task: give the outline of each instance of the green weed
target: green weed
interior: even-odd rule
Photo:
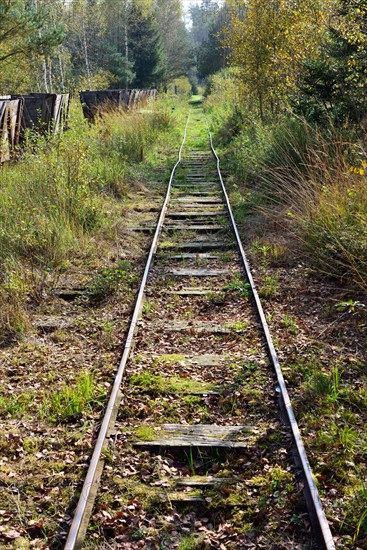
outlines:
[[[43,403],[41,409],[41,417],[64,421],[82,416],[83,412],[91,408],[94,404],[98,404],[102,402],[105,396],[105,390],[96,386],[92,376],[89,372],[84,372],[77,380],[74,384],[68,384],[64,383],[60,390],[54,390],[51,394],[44,397]]]
[[[137,278],[135,274],[131,272],[132,266],[127,260],[120,260],[117,267],[109,268],[105,268],[100,274],[96,276],[94,280],[89,287],[87,293],[90,299],[94,301],[99,301],[106,298],[116,292],[120,288],[126,289],[136,282]]]
[[[289,332],[293,335],[297,334],[299,329],[298,326],[297,322],[290,316],[286,314],[285,314],[281,321],[281,325],[289,330]]]
[[[240,275],[235,275],[229,283],[223,287],[223,290],[229,291],[233,291],[238,292],[241,296],[245,298],[249,298],[251,288],[248,282],[247,284]]]
[[[6,396],[0,396],[0,413],[3,417],[20,418],[24,417],[27,413],[33,403],[35,398],[34,394],[28,392],[24,392],[17,395],[13,394]]]
[[[264,297],[262,298],[268,299],[272,298],[277,294],[279,286],[278,278],[274,275],[265,275],[260,288],[259,291],[259,296]]]
[[[152,302],[148,301],[150,300],[145,300],[142,308],[142,312],[144,315],[148,315],[152,310],[153,306]]]

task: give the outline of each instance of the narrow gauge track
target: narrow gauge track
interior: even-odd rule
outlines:
[[[276,354],[234,220],[221,174],[219,163],[202,110],[198,108],[187,122],[178,160],[171,174],[167,193],[155,232],[120,365],[65,547],[69,550],[83,546],[103,548],[242,548],[335,548],[305,453]],[[202,147],[202,133],[205,126],[208,132],[208,146]]]

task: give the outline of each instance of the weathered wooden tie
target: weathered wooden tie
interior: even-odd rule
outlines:
[[[196,424],[192,425],[170,424],[162,424],[157,431],[157,438],[149,441],[137,441],[133,442],[134,446],[142,448],[154,448],[158,447],[171,448],[189,447],[202,448],[212,448],[231,449],[235,448],[239,449],[248,447],[248,438],[254,430],[253,426],[237,425],[230,425],[222,426],[214,424]]]
[[[213,269],[203,268],[199,269],[191,268],[180,269],[176,268],[170,268],[166,271],[180,277],[184,276],[195,277],[219,277],[229,275],[230,271],[226,269]]]

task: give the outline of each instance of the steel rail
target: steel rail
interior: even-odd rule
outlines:
[[[115,378],[113,386],[89,466],[67,538],[65,546],[65,550],[73,550],[81,547],[83,540],[80,540],[80,533],[86,517],[87,512],[91,507],[91,492],[97,481],[102,453],[108,433],[111,428],[111,422],[117,401],[122,380],[131,349],[136,327],[140,314],[144,298],[144,294],[147,281],[154,254],[156,250],[160,232],[162,228],[170,196],[172,183],[175,172],[182,159],[182,152],[186,139],[191,110],[190,110],[187,119],[183,138],[178,155],[178,159],[171,172],[166,194],[160,215],[150,249],[145,268],[131,321],[122,356]]]
[[[237,227],[223,179],[220,168],[220,161],[213,144],[213,140],[207,118],[204,113],[205,120],[209,136],[211,149],[216,161],[218,177],[219,177],[226,205],[241,258],[252,293],[268,348],[270,358],[276,373],[277,380],[287,417],[292,433],[296,447],[297,453],[301,463],[306,483],[305,488],[307,497],[309,512],[322,547],[328,550],[335,550],[335,545],[331,531],[323,509],[322,505],[305,449],[287,389],[279,361],[256,287],[252,275],[249,263],[245,253]]]

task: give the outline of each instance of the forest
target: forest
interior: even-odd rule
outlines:
[[[63,548],[76,501],[115,374],[158,216],[185,131],[189,129],[186,147],[193,149],[191,181],[185,164],[178,169],[177,188],[193,185],[210,155],[209,128],[220,160],[224,183],[284,373],[315,480],[337,548],[367,549],[366,425],[367,421],[366,329],[367,278],[367,0],[203,0],[191,3],[178,0],[0,0],[0,102],[30,94],[71,94],[69,117],[58,132],[23,129],[21,144],[0,167],[0,490],[0,548]],[[184,550],[218,548],[294,548],[292,534],[308,535],[311,527],[300,498],[302,484],[285,458],[290,440],[271,427],[253,451],[251,461],[259,452],[261,468],[247,473],[247,457],[240,460],[241,487],[223,484],[219,491],[229,505],[224,507],[209,493],[209,512],[193,517],[171,507],[163,513],[154,491],[165,492],[165,475],[178,476],[173,459],[144,455],[140,465],[130,456],[131,446],[102,448],[109,478],[116,463],[123,478],[110,483],[119,487],[118,499],[108,489],[99,498],[87,537],[88,548],[111,547]],[[209,403],[218,402],[219,422],[228,414],[232,425],[247,415],[262,428],[268,404],[278,403],[280,394],[261,351],[262,339],[254,336],[254,318],[238,318],[251,302],[250,286],[231,272],[232,251],[204,250],[205,272],[211,261],[227,263],[226,285],[208,290],[194,286],[192,306],[163,269],[169,324],[181,315],[193,348],[204,340],[205,359],[193,393],[189,393],[192,364],[179,349],[182,327],[173,338],[152,331],[151,341],[160,348],[148,357],[139,333],[138,375],[129,373],[124,390],[132,401],[121,414],[122,430],[111,431],[116,445],[133,432],[129,422],[142,422],[138,429],[146,436],[151,418],[192,424],[214,420]],[[104,109],[86,121],[78,92],[85,90],[138,90],[155,90],[150,100],[134,106]],[[192,341],[197,300],[202,300],[199,320],[223,323],[222,312],[228,307],[233,318],[220,333]],[[162,322],[165,303],[155,290],[141,304],[142,328]],[[227,481],[229,466],[217,454],[204,473]],[[183,212],[177,211],[175,221],[158,251],[163,257],[173,246]],[[234,362],[210,364],[212,348],[223,344],[220,354],[236,354]],[[217,197],[212,197],[214,206],[203,217],[192,208],[201,230],[213,221]],[[188,453],[183,475],[193,477],[200,458]],[[201,381],[209,369],[219,376],[220,385],[231,382],[222,395],[217,380]],[[200,186],[189,200],[200,205]],[[193,252],[190,248],[186,257],[190,272]],[[182,368],[180,376],[172,376],[174,368]],[[151,520],[151,508],[160,520]],[[149,491],[141,487],[148,479]]]

